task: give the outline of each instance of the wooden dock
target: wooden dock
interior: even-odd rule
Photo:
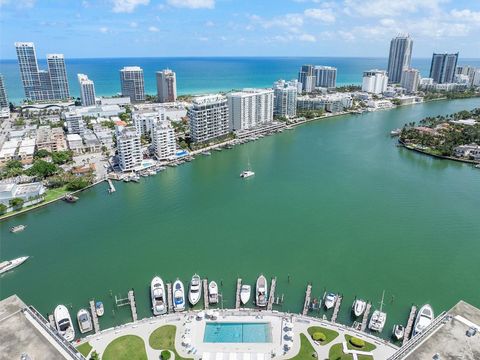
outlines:
[[[50,326],[54,329],[56,329],[55,322],[53,314],[49,314],[48,317],[49,322]]]
[[[100,330],[99,322],[98,317],[96,311],[95,301],[94,300],[90,300],[89,302],[93,325],[95,333],[98,333]]]
[[[277,280],[275,276],[271,281],[270,291],[267,306],[267,310],[272,310],[275,297],[276,281]]]
[[[172,313],[173,311],[173,305],[172,288],[172,283],[167,283],[167,301],[168,299],[167,305],[168,309],[168,313]]]
[[[312,285],[310,284],[308,284],[306,289],[304,305],[302,313],[302,315],[307,315],[309,308],[311,299],[311,295]]]
[[[407,323],[404,333],[404,336],[402,346],[405,345],[410,338],[412,331],[413,324],[416,316],[417,311],[417,307],[414,305],[412,305],[411,309]]]
[[[128,298],[130,305],[132,316],[132,318],[133,322],[136,322],[138,318],[137,313],[135,298],[133,289],[128,292]]]
[[[209,301],[208,284],[208,279],[204,278],[206,279],[202,279],[203,290],[204,298],[204,308],[206,311],[209,307]]]
[[[371,303],[369,302],[367,302],[366,308],[364,313],[361,325],[361,331],[365,331],[366,330],[368,321],[369,315],[371,308]]]
[[[242,280],[243,279],[239,278],[237,279],[236,296],[235,305],[235,309],[239,309],[241,304],[240,293],[241,292]]]
[[[111,179],[107,178],[107,180],[109,187],[109,193],[112,193],[116,191],[116,190]]]
[[[343,297],[342,295],[338,295],[336,301],[335,300],[335,305],[331,320],[331,322],[335,323],[338,316],[338,315]]]

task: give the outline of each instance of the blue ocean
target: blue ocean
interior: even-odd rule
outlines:
[[[363,71],[374,68],[387,69],[387,58],[306,57],[173,57],[171,58],[132,58],[66,59],[66,63],[71,95],[79,97],[79,89],[76,74],[81,73],[86,74],[94,81],[97,95],[116,95],[120,90],[119,70],[125,66],[141,66],[144,71],[146,94],[156,94],[155,72],[162,69],[169,68],[176,72],[177,78],[177,88],[179,94],[198,94],[235,89],[246,87],[270,87],[275,80],[296,78],[299,67],[303,64],[325,65],[338,67],[337,85],[360,84]],[[0,73],[5,76],[7,92],[10,101],[19,104],[24,97],[17,60],[12,60],[0,60]],[[412,66],[420,70],[422,77],[428,77],[431,58],[417,58],[412,60]],[[459,58],[459,65],[469,65],[480,67],[480,59],[463,59]],[[39,67],[46,70],[46,63],[45,59],[39,59]]]

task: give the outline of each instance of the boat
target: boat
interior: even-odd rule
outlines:
[[[133,175],[130,179],[131,179],[131,181],[138,183],[140,179],[141,178],[137,175]]]
[[[93,327],[90,313],[85,309],[80,309],[77,313],[77,318],[78,324],[80,331],[82,334],[90,331],[94,328]]]
[[[480,164],[477,164],[473,167],[480,169]]]
[[[67,308],[63,305],[58,305],[54,311],[54,318],[56,327],[59,333],[68,341],[73,341],[75,336],[75,332],[73,326],[70,315]]]
[[[387,317],[386,313],[382,311],[383,306],[384,294],[384,290],[382,294],[382,299],[380,303],[380,309],[374,311],[370,319],[369,326],[368,326],[370,330],[379,332],[383,331],[384,326],[386,322]]]
[[[75,203],[79,199],[78,197],[71,194],[67,194],[64,196],[64,200],[69,203]]]
[[[366,308],[367,302],[361,299],[355,299],[355,300],[352,306],[352,311],[355,316],[356,317],[360,317],[364,312]]]
[[[182,282],[178,279],[174,282],[173,287],[173,303],[174,311],[177,312],[184,311],[185,309],[185,295],[184,286]]]
[[[405,330],[403,326],[396,324],[398,325],[394,325],[393,330],[393,335],[396,340],[401,340],[403,339]]]
[[[208,298],[209,304],[217,304],[219,299],[218,286],[216,282],[215,281],[211,281],[209,284],[208,289]]]
[[[209,151],[206,151],[202,152],[202,155],[206,156],[210,156],[211,154],[211,152]]]
[[[401,129],[399,128],[392,130],[390,133],[391,136],[394,137],[399,136],[401,132]]]
[[[240,177],[243,178],[247,178],[252,176],[256,174],[252,171],[248,170],[245,170],[241,172]]]
[[[252,286],[244,284],[246,285],[242,285],[240,291],[240,299],[242,304],[244,305],[250,300],[251,292],[251,287]]]
[[[26,226],[27,225],[16,225],[18,226],[14,226],[10,228],[10,232],[15,233],[20,232],[24,230],[25,230]]]
[[[188,297],[190,304],[194,306],[198,303],[201,297],[201,280],[199,275],[195,273],[192,277],[190,284],[189,292]]]
[[[428,304],[424,304],[421,308],[417,314],[413,329],[413,336],[414,336],[420,333],[427,327],[431,324],[434,318],[434,315],[432,307]]]
[[[325,296],[324,301],[324,305],[327,310],[332,309],[335,304],[337,297],[337,295],[333,293],[329,293]]]
[[[257,280],[256,285],[256,305],[260,307],[266,307],[267,303],[267,291],[268,285],[265,276],[261,275],[260,275]]]
[[[165,288],[163,280],[160,277],[156,276],[151,280],[151,297],[153,314],[156,316],[158,315],[165,314],[167,311],[166,301],[165,294]]]
[[[126,182],[130,182],[131,180],[132,179],[128,176],[124,178],[123,181]]]
[[[101,301],[97,301],[95,305],[95,311],[98,317],[100,317],[104,315],[104,306],[102,302]]]
[[[28,256],[24,256],[24,257],[17,258],[9,261],[4,261],[0,263],[0,274],[2,274],[8,271],[13,269],[22,264],[29,258]]]

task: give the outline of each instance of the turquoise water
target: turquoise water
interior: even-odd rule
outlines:
[[[141,58],[89,59],[66,59],[66,63],[70,89],[72,96],[79,96],[79,91],[76,73],[85,73],[94,81],[97,95],[113,95],[120,92],[119,70],[124,66],[131,65],[141,66],[144,70],[146,93],[151,94],[156,94],[155,72],[168,67],[176,71],[178,92],[182,94],[190,93],[194,94],[219,91],[227,91],[235,88],[252,87],[270,87],[275,80],[296,78],[300,66],[306,63],[335,66],[338,68],[337,84],[361,84],[362,72],[374,68],[387,68],[387,58],[352,58],[330,57],[277,57],[273,58],[265,57],[230,57],[216,58]],[[20,79],[18,65],[16,60],[2,60],[0,62],[0,72],[5,76],[7,90],[10,101],[17,103],[23,99],[24,94]],[[412,59],[412,66],[419,69],[424,77],[428,76],[431,60],[426,58]],[[459,64],[469,64],[480,67],[480,59],[460,59]],[[45,60],[39,60],[40,68],[46,68]]]
[[[204,342],[211,343],[262,343],[271,342],[271,332],[269,323],[236,323],[207,322],[205,327]]]

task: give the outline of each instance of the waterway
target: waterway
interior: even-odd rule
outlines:
[[[94,297],[105,302],[106,314],[101,320],[102,329],[130,320],[129,308],[115,309],[113,295],[125,295],[131,287],[136,290],[139,318],[150,316],[149,282],[155,274],[173,282],[179,276],[186,284],[194,272],[219,282],[225,307],[233,307],[236,281],[238,275],[253,285],[258,274],[278,277],[277,293],[286,295],[282,311],[301,312],[306,283],[313,282],[313,296],[321,296],[325,290],[343,293],[344,299],[338,322],[351,324],[350,307],[355,295],[370,300],[378,307],[382,290],[386,291],[384,310],[389,314],[383,336],[387,337],[394,323],[406,321],[411,304],[431,303],[436,313],[449,308],[461,299],[480,307],[480,263],[477,258],[480,251],[480,170],[466,164],[436,159],[396,147],[389,130],[424,117],[450,113],[480,106],[479,99],[434,102],[360,115],[349,115],[313,122],[283,133],[197,159],[177,168],[170,168],[155,177],[142,178],[140,183],[116,183],[117,191],[109,196],[106,183],[84,192],[76,204],[60,202],[0,223],[1,260],[27,255],[32,256],[24,265],[0,277],[0,299],[15,293],[43,313],[52,312],[56,305],[62,303],[70,306],[72,317]],[[244,181],[238,175],[249,162],[257,174]],[[7,230],[18,223],[29,226],[24,232],[12,234]]]

